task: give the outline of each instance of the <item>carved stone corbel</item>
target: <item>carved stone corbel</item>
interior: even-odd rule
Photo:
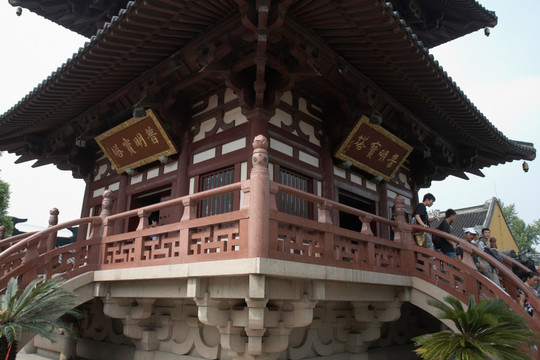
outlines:
[[[173,322],[168,315],[153,316],[155,299],[138,299],[134,302],[129,299],[117,299],[105,298],[103,301],[104,304],[103,309],[104,314],[110,317],[120,319],[123,324],[123,331],[124,335],[132,339],[138,350],[149,351],[157,350],[161,341],[168,339],[171,335]]]
[[[399,319],[401,312],[401,303],[397,299],[393,301],[383,302],[376,302],[358,301],[352,302],[354,309],[354,318],[359,323],[354,330],[349,333],[346,348],[350,353],[364,353],[368,348],[371,343],[379,339],[381,335],[381,327],[384,322],[391,322]]]
[[[365,301],[358,301],[352,302],[354,309],[354,316],[357,321],[364,322],[390,322],[399,319],[401,312],[401,303],[397,300],[392,301],[371,302]]]
[[[207,291],[203,296],[194,299],[198,307],[199,320],[204,324],[216,327],[220,333],[220,343],[223,349],[228,351],[234,359],[277,359],[282,351],[286,350],[289,344],[289,335],[293,328],[307,326],[313,321],[313,309],[316,303],[305,296],[301,300],[269,302],[265,295],[265,285],[264,276],[250,276],[249,296],[242,301],[238,299],[212,299]]]

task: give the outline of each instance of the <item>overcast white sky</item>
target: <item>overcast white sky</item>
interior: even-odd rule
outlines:
[[[491,32],[491,36],[487,37],[480,31],[432,50],[432,54],[471,100],[490,121],[510,139],[531,142],[538,148],[540,140],[540,70],[538,64],[540,57],[540,26],[537,18],[540,11],[540,0],[520,0],[516,2],[505,0],[479,0],[487,9],[496,11],[500,23]],[[13,7],[5,0],[0,2],[0,46],[2,53],[0,71],[0,113],[7,111],[77,52],[87,39],[73,33],[27,11],[17,18]],[[28,224],[47,226],[50,208],[57,207],[60,211],[60,222],[80,217],[81,200],[84,192],[84,180],[72,180],[71,173],[49,166],[31,168],[32,162],[14,165],[15,156],[4,152],[0,160],[0,178],[11,185],[10,215],[29,219]],[[481,178],[471,174],[468,181],[451,177],[441,182],[434,182],[431,188],[421,190],[420,197],[429,190],[438,198],[434,207],[441,210],[479,205],[494,196],[501,198],[505,204],[515,203],[519,216],[529,223],[540,217],[537,190],[540,183],[540,165],[535,161],[530,163],[530,172],[524,173],[521,169],[521,162],[514,162],[482,170],[487,177]]]

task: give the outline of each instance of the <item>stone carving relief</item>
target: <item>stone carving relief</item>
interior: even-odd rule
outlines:
[[[324,356],[346,352],[357,354],[365,353],[370,345],[380,338],[382,323],[395,320],[400,314],[400,302],[378,302],[374,304],[367,302],[325,302],[315,308],[313,321],[310,326],[294,330],[290,338],[290,345],[288,351],[288,358],[295,360],[319,356]]]
[[[104,299],[104,314],[121,320],[123,327],[123,332],[135,345],[137,350],[150,351],[157,351],[181,355],[199,356],[208,359],[215,359],[219,358],[218,330],[203,325],[197,318],[197,307],[189,300],[162,301],[158,302],[154,299]]]
[[[294,360],[348,353],[366,359],[368,348],[374,344],[380,347],[409,342],[414,329],[427,330],[419,324],[412,310],[402,321],[396,321],[401,316],[401,303],[398,299],[386,301],[314,300],[323,294],[308,287],[300,292],[290,293],[291,289],[298,289],[298,284],[284,281],[265,283],[265,276],[254,276],[237,284],[246,284],[245,288],[236,290],[247,296],[243,298],[224,297],[223,286],[196,280],[192,281],[186,298],[164,298],[114,297],[110,295],[83,305],[84,317],[80,325],[81,333],[81,353],[86,354],[85,358],[93,359],[92,344],[101,343],[106,347],[96,350],[96,354],[110,351],[130,359],[127,354],[137,354],[137,359],[150,356],[159,360],[187,356],[212,360],[250,360],[261,359],[266,360],[289,359]],[[350,292],[339,294],[332,292],[332,296],[345,296],[352,300]],[[278,298],[268,299],[269,292]]]
[[[199,320],[205,324],[214,326],[219,329],[221,337],[221,345],[233,359],[277,359],[282,352],[286,350],[289,344],[289,335],[293,328],[306,326],[311,323],[315,302],[306,299],[297,301],[277,301],[269,303],[267,299],[261,298],[247,298],[243,301],[230,302],[210,298],[207,292],[203,297],[195,299],[199,310]]]
[[[131,340],[123,334],[123,327],[120,320],[111,318],[107,316],[103,313],[103,303],[98,299],[94,299],[93,301],[83,305],[81,309],[83,316],[79,324],[80,337],[101,342],[108,342],[114,344],[132,344]]]

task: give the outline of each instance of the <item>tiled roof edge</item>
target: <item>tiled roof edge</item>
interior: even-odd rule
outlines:
[[[384,2],[387,7],[406,32],[410,35],[410,39],[415,42],[419,50],[425,54],[431,64],[435,69],[457,93],[462,98],[465,100],[466,106],[470,107],[474,112],[488,127],[493,133],[505,142],[517,149],[519,151],[533,154],[535,159],[536,151],[531,143],[511,140],[507,137],[489,121],[485,115],[477,108],[456,83],[448,74],[434,57],[418,38],[418,37],[408,25],[405,20],[400,16],[399,12],[394,10],[392,4],[388,2]],[[496,17],[493,12],[487,10],[475,1],[476,4],[489,13]]]
[[[486,204],[488,204],[488,210],[487,215],[484,221],[483,227],[489,227],[490,222],[491,223],[496,203],[497,205],[497,201],[496,197],[492,197],[490,200],[486,201]]]
[[[113,16],[110,23],[105,23],[102,29],[98,29],[95,36],[93,36],[81,47],[67,60],[46,78],[14,105],[6,111],[0,117],[0,119],[8,117],[10,113],[14,111],[18,108],[25,102],[31,99],[35,95],[41,91],[46,85],[48,83],[61,74],[65,69],[88,51],[95,42],[96,42],[113,27],[113,25],[123,18],[134,9],[135,1],[131,1],[126,4],[126,9],[120,9],[118,16]]]

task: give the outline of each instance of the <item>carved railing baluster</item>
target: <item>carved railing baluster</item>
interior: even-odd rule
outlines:
[[[182,222],[191,220],[196,218],[197,203],[199,203],[190,197],[187,197],[182,200],[182,204],[184,208],[184,210],[183,215],[181,220]]]
[[[318,221],[322,223],[333,224],[332,215],[332,208],[331,204],[327,201],[322,202],[324,203],[318,205],[319,214],[318,217]]]
[[[359,217],[362,223],[362,227],[361,232],[363,234],[369,235],[373,235],[372,229],[371,228],[371,224],[373,220],[373,217],[369,215],[365,214],[361,215]]]

